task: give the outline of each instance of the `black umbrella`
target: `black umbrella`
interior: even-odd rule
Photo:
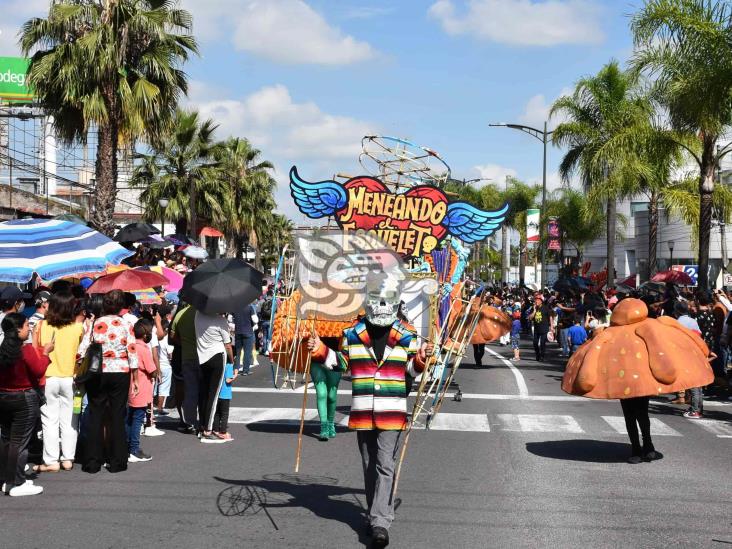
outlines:
[[[198,310],[208,314],[234,312],[242,309],[256,300],[262,294],[263,278],[263,273],[257,270],[247,263],[239,259],[215,259],[206,262],[185,276],[184,283],[180,293],[181,298]]]
[[[160,230],[150,224],[137,222],[139,223],[132,223],[125,226],[120,230],[114,238],[115,241],[120,242],[136,242],[147,238],[153,234],[159,234]]]

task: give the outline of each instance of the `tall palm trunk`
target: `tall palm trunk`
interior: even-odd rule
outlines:
[[[648,213],[648,274],[649,280],[656,273],[657,267],[657,244],[658,222],[658,196],[657,191],[652,190],[649,198]]]
[[[253,228],[249,233],[249,240],[250,244],[254,247],[255,255],[255,259],[254,266],[258,269],[262,269],[261,255],[259,247],[258,237],[256,232]]]
[[[716,138],[704,136],[699,186],[700,198],[700,217],[699,228],[698,289],[707,290],[709,286],[708,276],[709,270],[709,252],[712,218],[715,168],[716,161],[714,152],[716,143]]]
[[[110,237],[114,235],[115,229],[114,216],[117,188],[117,172],[118,124],[115,116],[111,115],[107,123],[99,126],[98,133],[98,146],[96,166],[96,183],[94,201],[94,210],[91,217],[92,224],[101,232]],[[114,103],[114,97],[109,97],[109,104]]]
[[[614,266],[615,250],[616,224],[617,206],[615,198],[609,198],[607,202],[607,283],[608,289],[615,285],[615,270]]]
[[[195,240],[197,237],[197,217],[196,202],[197,198],[196,193],[196,187],[195,182],[193,177],[189,173],[188,177],[189,181],[190,199],[190,214],[191,218],[190,223],[190,236]]]

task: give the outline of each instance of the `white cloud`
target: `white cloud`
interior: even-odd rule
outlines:
[[[290,196],[287,176],[289,168],[294,164],[305,167],[301,171],[303,176],[314,180],[329,178],[336,172],[353,170],[360,172],[356,166],[362,136],[377,133],[376,125],[355,118],[323,112],[319,106],[312,102],[296,102],[284,85],[267,86],[245,97],[236,99],[212,99],[211,88],[199,82],[192,82],[188,106],[199,110],[202,117],[211,118],[219,124],[218,137],[239,136],[247,137],[263,153],[263,157],[274,162],[277,168],[276,176],[279,183],[276,198],[279,209],[291,217],[302,220],[295,207]]]
[[[526,104],[523,112],[519,117],[519,122],[523,124],[542,129],[544,121],[549,121],[549,112],[554,101],[547,102],[544,94],[537,94],[530,98]],[[566,119],[561,115],[557,114],[551,119],[549,127],[555,127]],[[562,89],[556,98],[571,94],[574,91],[568,87]]]
[[[332,160],[357,158],[360,151],[360,143],[362,136],[374,132],[374,126],[366,122],[350,117],[324,113],[314,102],[295,103],[285,85],[267,86],[241,99],[210,99],[203,93],[200,85],[194,84],[191,90],[190,105],[198,109],[203,117],[211,118],[221,125],[218,132],[221,137],[232,135],[246,136],[259,148],[274,156],[284,157],[290,161],[299,160]]]
[[[185,0],[183,5],[194,14],[194,32],[204,40],[221,40],[222,36],[229,36],[234,47],[238,50],[248,52],[279,63],[295,64],[344,65],[364,61],[372,58],[377,54],[371,45],[344,33],[336,27],[330,25],[322,15],[313,9],[304,0],[208,0],[204,2],[197,0]]]
[[[506,177],[517,177],[517,171],[513,169],[496,164],[487,164],[483,165],[478,165],[473,168],[478,173],[480,178],[488,179],[490,183],[497,185],[500,189],[505,183]]]
[[[541,2],[533,0],[468,0],[466,9],[459,13],[453,0],[438,0],[429,8],[428,15],[439,21],[446,32],[452,35],[470,35],[483,40],[514,45],[541,46],[552,46],[562,44],[585,44],[602,42],[604,35],[600,26],[600,9],[595,2],[584,0],[550,0]]]

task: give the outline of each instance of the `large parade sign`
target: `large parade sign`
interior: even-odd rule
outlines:
[[[394,193],[380,180],[370,176],[354,177],[343,183],[330,180],[311,182],[303,180],[293,165],[290,171],[290,188],[292,197],[302,213],[313,220],[333,216],[341,229],[368,232],[375,235],[404,257],[418,257],[433,251],[447,235],[452,235],[470,244],[486,239],[502,225],[508,210],[508,204],[494,211],[482,210],[464,201],[450,201],[447,195],[439,188],[427,185],[416,185],[401,193]]]

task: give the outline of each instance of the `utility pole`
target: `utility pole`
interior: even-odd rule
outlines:
[[[545,215],[546,208],[547,174],[547,144],[553,131],[547,131],[548,124],[546,120],[543,125],[543,130],[529,126],[518,124],[506,124],[508,123],[488,124],[492,127],[505,127],[522,131],[541,141],[543,145],[543,168],[542,191],[541,216]],[[542,289],[546,284],[546,246],[544,245],[543,238],[545,230],[543,221],[539,226],[540,232],[540,243],[541,283]]]
[[[719,224],[720,228],[721,251],[722,255],[722,285],[724,288],[724,275],[726,272],[728,260],[726,237],[726,213],[724,209],[724,203],[720,208]],[[720,150],[720,146],[717,144],[717,185],[723,185],[722,178],[721,159],[719,158]]]

